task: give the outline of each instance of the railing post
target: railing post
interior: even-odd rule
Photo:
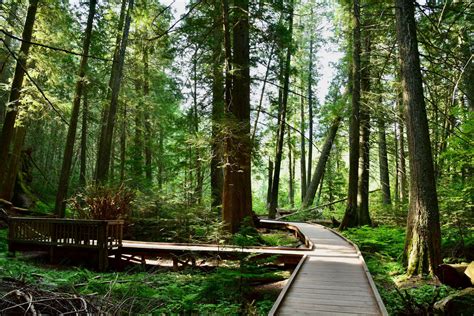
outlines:
[[[15,257],[14,240],[15,239],[16,223],[14,220],[10,220],[9,222],[8,241],[8,256],[11,257]]]
[[[100,221],[97,228],[98,230],[98,267],[99,271],[105,271],[107,268],[108,261],[107,250],[107,222],[105,221]]]

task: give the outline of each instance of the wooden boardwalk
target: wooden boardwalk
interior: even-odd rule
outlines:
[[[313,250],[304,252],[306,255],[293,273],[287,285],[279,296],[272,309],[270,315],[370,315],[387,315],[387,312],[359,251],[356,246],[346,240],[335,232],[320,225],[301,223],[291,223],[300,229],[316,246]]]

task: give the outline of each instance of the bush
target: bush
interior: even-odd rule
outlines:
[[[117,188],[97,185],[93,185],[86,188],[84,192],[78,194],[69,200],[70,204],[73,210],[77,215],[78,218],[87,219],[105,220],[124,219],[128,218],[131,208],[132,203],[135,198],[135,192],[122,185]]]

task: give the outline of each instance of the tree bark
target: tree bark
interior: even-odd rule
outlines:
[[[359,149],[359,134],[360,123],[359,119],[360,95],[360,57],[361,49],[360,26],[360,5],[359,0],[353,0],[353,46],[352,69],[352,104],[350,117],[349,138],[349,179],[347,205],[344,216],[341,222],[340,229],[345,229],[348,227],[353,227],[358,225],[357,199],[358,191],[358,171]]]
[[[80,109],[81,99],[85,85],[89,51],[91,42],[93,24],[96,8],[97,0],[90,0],[89,5],[89,11],[86,29],[85,31],[78,77],[76,84],[71,116],[68,131],[64,152],[61,173],[59,181],[58,190],[56,195],[55,212],[57,216],[61,218],[65,216],[66,199],[69,185],[69,180],[71,171],[71,167],[73,155]]]
[[[271,192],[273,183],[273,171],[274,167],[273,162],[270,158],[268,161],[268,170],[267,189],[267,196],[266,198],[267,206],[268,208],[271,200]]]
[[[81,188],[86,187],[86,182],[87,160],[87,142],[88,124],[89,108],[88,104],[87,87],[85,84],[83,94],[83,108],[82,115],[81,138],[80,161],[80,165],[79,184]]]
[[[289,41],[286,56],[284,71],[284,84],[283,84],[281,113],[279,113],[280,121],[277,136],[277,150],[276,154],[272,187],[271,199],[269,209],[269,218],[274,219],[276,215],[276,209],[278,205],[278,200],[281,166],[283,151],[287,110],[289,87],[289,82],[291,62],[292,45],[293,17],[293,0],[289,1],[290,10],[288,19],[289,31]]]
[[[147,98],[149,94],[149,49],[147,45],[148,44],[144,44],[143,53],[144,78],[143,87],[143,92],[145,99],[144,106],[145,104],[144,113],[144,136],[145,171],[145,177],[149,186],[152,182],[152,138],[150,110],[148,106]]]
[[[221,132],[222,119],[224,111],[224,92],[222,66],[223,64],[223,52],[222,41],[223,39],[222,28],[216,27],[215,26],[213,34],[213,53],[212,74],[212,138],[211,151],[212,151],[210,171],[211,195],[211,207],[216,210],[221,211],[222,199],[223,177],[222,161]],[[222,12],[221,3],[216,1],[214,5],[214,14],[215,18],[214,22],[219,26],[220,12]]]
[[[386,130],[385,122],[384,113],[380,113],[378,119],[378,135],[379,159],[380,179],[382,195],[383,199],[382,200],[384,205],[391,205],[391,195],[390,188],[389,171],[387,149],[386,137],[385,128]]]
[[[371,220],[369,210],[369,190],[370,154],[370,112],[368,92],[370,91],[370,67],[371,41],[369,31],[366,31],[364,42],[364,54],[362,55],[361,68],[361,82],[360,87],[362,100],[360,108],[360,127],[359,150],[359,168],[358,191],[358,196],[357,213],[358,221],[357,225],[371,225]],[[371,24],[368,19],[367,24]]]
[[[105,127],[103,131],[104,135],[100,137],[98,156],[96,171],[96,182],[106,182],[110,165],[112,140],[116,114],[118,106],[118,101],[120,90],[126,51],[131,20],[131,16],[134,4],[134,0],[129,0],[128,4],[127,15],[125,19],[125,24],[123,29],[123,33],[121,38],[120,51],[116,59],[114,55],[114,61],[111,78],[111,98],[109,107],[107,113],[107,119]]]
[[[313,149],[313,130],[314,124],[313,119],[313,95],[312,86],[313,82],[312,78],[313,64],[313,47],[314,43],[313,33],[311,33],[310,42],[309,60],[308,71],[308,104],[309,132],[308,139],[309,137],[308,144],[309,142],[308,151],[308,164],[307,171],[306,184],[309,186],[311,182],[312,171]],[[311,20],[313,15],[313,10],[311,7]]]
[[[6,114],[0,137],[0,168],[0,191],[4,192],[6,189],[2,189],[4,185],[9,186],[7,179],[7,173],[16,175],[16,171],[15,168],[19,162],[15,160],[21,158],[14,155],[13,154],[9,157],[10,148],[12,143],[16,142],[22,138],[17,136],[17,140],[15,140],[15,133],[22,128],[15,129],[15,125],[24,78],[26,72],[28,55],[36,16],[38,0],[30,0],[22,36],[23,41],[21,43],[20,49],[13,79],[9,98],[8,111]]]
[[[403,93],[406,115],[411,177],[410,194],[410,202],[405,249],[405,254],[407,259],[407,276],[426,273],[433,275],[441,261],[440,243],[441,239],[438,204],[428,124],[424,99],[416,30],[415,12],[414,3],[408,0],[395,0],[396,14],[397,42],[399,46]]]
[[[320,185],[321,181],[325,168],[327,162],[329,158],[332,146],[334,142],[342,117],[337,117],[333,122],[328,132],[325,142],[323,146],[319,160],[313,175],[304,199],[302,205],[302,209],[308,208],[312,205],[319,185]]]
[[[293,207],[294,209],[294,163],[293,159],[294,155],[293,154],[293,150],[291,142],[291,133],[289,127],[287,131],[288,135],[288,152],[289,172],[289,203],[292,209]]]
[[[305,131],[305,121],[304,98],[305,97],[301,96],[300,103],[300,123],[301,137],[300,146],[301,154],[300,158],[301,188],[301,201],[303,201],[306,194],[307,185],[306,174],[306,154]]]
[[[235,21],[233,29],[233,39],[234,49],[233,62],[235,68],[232,74],[232,81],[231,96],[226,95],[227,125],[230,134],[226,136],[225,162],[223,196],[223,219],[227,229],[233,233],[237,232],[246,217],[249,225],[254,225],[252,217],[251,166],[250,121],[250,80],[249,65],[250,61],[249,24],[249,0],[234,0],[234,15]],[[230,34],[228,16],[229,11],[227,0],[223,0],[224,24],[226,55],[226,76],[229,76],[229,60]],[[230,89],[227,86],[228,80],[226,80],[226,89]]]

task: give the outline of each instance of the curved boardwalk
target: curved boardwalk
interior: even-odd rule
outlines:
[[[291,223],[300,229],[316,246],[313,250],[305,252],[306,256],[297,268],[290,279],[288,284],[282,292],[271,311],[270,315],[384,315],[388,315],[363,259],[358,249],[335,232],[320,225],[301,223]]]

